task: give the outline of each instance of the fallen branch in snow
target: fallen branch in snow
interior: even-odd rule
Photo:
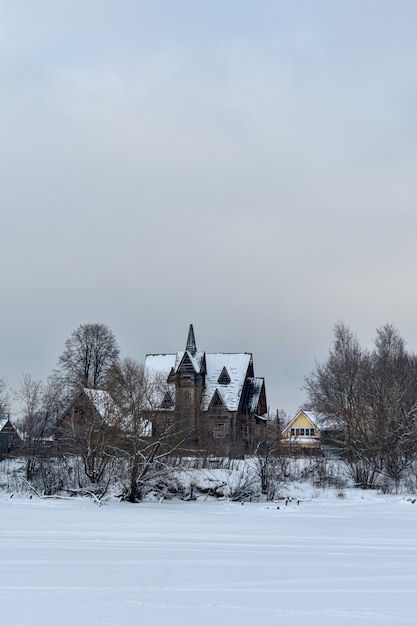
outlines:
[[[40,499],[53,499],[58,500],[62,499],[65,500],[69,500],[72,498],[70,497],[62,496],[54,494],[55,495],[41,494],[31,485],[29,481],[25,480],[31,491]]]
[[[25,480],[26,483],[30,489],[39,499],[69,500],[72,499],[72,496],[61,496],[56,494],[50,495],[45,494],[41,494],[33,487],[29,481]],[[94,502],[99,506],[101,506],[105,503],[100,499],[104,496],[105,492],[104,490],[99,496],[93,492],[87,489],[81,489],[83,490],[69,491],[75,495],[85,495],[91,497]]]
[[[102,506],[104,503],[97,495],[92,492],[88,491],[85,491],[86,495],[90,496],[93,500],[98,506]]]
[[[29,486],[30,490],[34,492],[34,493],[37,497],[42,498],[43,496],[39,494],[36,490],[31,484],[30,482],[25,479],[24,478],[24,482]]]
[[[83,488],[84,489],[74,490],[70,490],[70,492],[74,495],[78,495],[87,496],[91,497],[94,502],[99,506],[100,506],[104,505],[104,501],[102,499],[105,494],[105,491],[98,495],[89,489]]]

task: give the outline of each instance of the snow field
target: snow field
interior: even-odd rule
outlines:
[[[328,489],[302,501],[242,504],[225,501],[143,503],[136,505],[111,501],[100,507],[86,499],[54,500],[2,497],[0,501],[1,530],[0,621],[1,626],[85,626],[102,625],[185,626],[194,622],[202,626],[214,625],[265,626],[273,625],[398,626],[416,623],[415,604],[417,593],[417,505],[408,498],[348,490],[344,499]]]

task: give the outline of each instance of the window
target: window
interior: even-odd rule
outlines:
[[[213,437],[217,439],[221,439],[224,438],[225,434],[225,424],[223,423],[215,423],[213,427]]]
[[[223,367],[223,368],[220,375],[218,379],[218,383],[222,385],[228,385],[231,381],[230,377],[226,368],[227,367]]]
[[[217,390],[216,390],[213,396],[211,403],[211,407],[223,407],[224,405],[224,404]]]
[[[291,437],[301,437],[299,436],[315,437],[315,429],[313,428],[291,428],[290,433]]]
[[[173,408],[174,404],[174,402],[171,394],[170,391],[167,391],[161,403],[160,407],[163,409],[168,409]]]

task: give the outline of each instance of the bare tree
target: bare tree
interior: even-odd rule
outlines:
[[[376,477],[375,458],[378,453],[373,430],[369,428],[369,390],[368,383],[371,372],[370,355],[361,348],[356,337],[346,325],[340,323],[335,326],[333,346],[326,361],[322,364],[316,363],[315,370],[305,378],[305,387],[307,391],[309,408],[324,416],[328,425],[338,434],[337,443],[342,449],[356,484],[363,487],[373,486]]]
[[[23,435],[23,446],[22,450],[25,458],[25,466],[26,480],[31,480],[34,476],[35,472],[45,455],[46,447],[46,438],[50,431],[56,415],[55,407],[51,399],[51,389],[41,381],[33,379],[28,373],[23,378],[19,387],[16,393],[17,400],[20,401],[21,412],[20,429]]]
[[[74,396],[70,404],[59,418],[56,425],[55,431],[59,446],[59,450],[62,455],[68,454],[80,459],[82,463],[85,475],[91,483],[98,486],[103,495],[107,487],[102,487],[111,477],[111,472],[106,474],[108,467],[113,465],[120,442],[120,432],[122,417],[119,409],[108,392],[94,389],[83,389]],[[83,481],[80,481],[79,488],[83,487]]]
[[[406,352],[404,342],[396,329],[389,324],[377,330],[374,350],[370,353],[361,348],[356,338],[346,326],[339,324],[335,327],[335,340],[327,360],[322,364],[316,364],[316,369],[304,380],[308,394],[310,408],[323,415],[327,421],[339,434],[339,441],[355,482],[362,487],[375,487],[378,477],[384,476],[394,481],[397,487],[404,473],[417,456],[417,361],[415,356]]]
[[[265,495],[267,500],[273,500],[280,482],[284,479],[285,468],[288,463],[288,457],[284,452],[281,441],[279,427],[275,424],[268,422],[263,429],[257,439],[255,447],[253,459],[254,463],[253,466],[255,472],[261,483],[261,492]]]
[[[71,335],[65,344],[65,349],[59,359],[59,370],[66,383],[72,387],[103,388],[105,384],[107,375],[112,366],[119,360],[119,349],[114,334],[105,324],[81,324]]]
[[[10,399],[7,387],[7,384],[4,378],[0,378],[0,418],[7,416],[10,409]]]
[[[159,481],[173,470],[169,460],[181,446],[189,435],[189,429],[183,428],[172,410],[162,408],[167,390],[166,381],[158,375],[152,376],[145,372],[144,367],[131,359],[125,359],[113,367],[110,378],[110,389],[123,414],[122,434],[124,443],[123,449],[129,463],[129,477],[125,498],[132,503],[142,499],[150,484]]]
[[[399,333],[393,326],[388,324],[378,330],[375,342],[375,348],[372,354],[372,375],[369,382],[370,386],[370,400],[373,424],[379,444],[379,470],[395,482],[397,487],[406,470],[417,456],[417,431],[416,426],[417,404],[417,364],[416,357],[407,353],[404,342]]]

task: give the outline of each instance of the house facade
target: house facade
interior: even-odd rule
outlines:
[[[321,447],[321,431],[319,427],[319,416],[309,411],[300,410],[293,419],[283,426],[281,433],[281,438],[283,443],[296,449],[300,449],[304,452],[314,453],[319,451]]]
[[[92,440],[109,436],[111,429],[118,429],[120,422],[120,412],[109,393],[103,390],[83,388],[75,394],[69,405],[58,419],[55,425],[55,439],[58,444],[58,450],[72,452],[79,450],[80,445],[87,447]]]
[[[9,418],[0,418],[0,460],[4,460],[3,459],[18,453],[22,446],[22,441],[19,435],[17,430],[11,422]]]
[[[185,350],[169,354],[147,354],[145,360],[145,374],[150,377],[159,377],[164,384],[157,402],[159,412],[171,412],[174,419],[188,431],[188,437],[195,445],[217,453],[239,454],[250,449],[259,432],[266,423],[267,405],[264,379],[254,376],[253,358],[251,353],[209,353],[197,350],[193,326],[190,324]]]

